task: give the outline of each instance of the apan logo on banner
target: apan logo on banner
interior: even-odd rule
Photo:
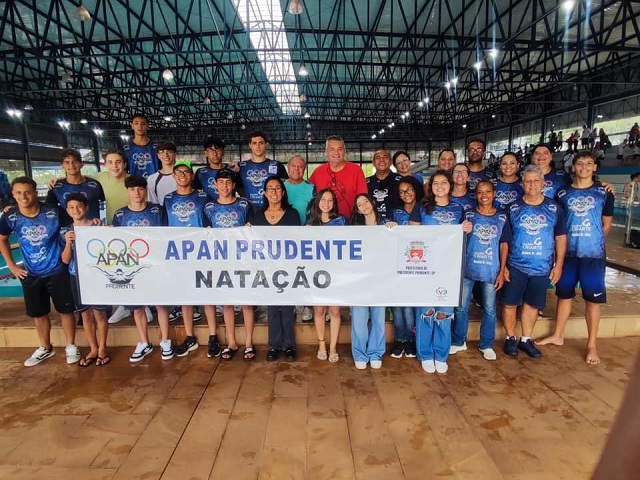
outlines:
[[[407,263],[412,263],[416,264],[421,263],[426,263],[426,255],[429,251],[429,248],[424,241],[411,241],[408,248],[405,249],[405,255]]]
[[[111,239],[106,246],[103,240],[97,238],[93,238],[87,242],[87,252],[91,259],[95,259],[95,263],[90,264],[89,266],[97,269],[106,276],[109,281],[106,287],[112,289],[135,289],[135,284],[132,282],[137,274],[142,270],[151,266],[142,264],[141,260],[148,256],[150,252],[150,248],[148,243],[145,239],[139,238],[132,239],[128,245],[124,240],[117,238]]]

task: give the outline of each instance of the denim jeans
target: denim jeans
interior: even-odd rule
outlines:
[[[454,311],[453,307],[416,307],[415,311],[416,331],[416,347],[418,360],[434,360],[442,362],[446,362],[448,357],[451,344],[451,322],[454,315]],[[439,312],[443,318],[437,318]]]
[[[352,355],[355,362],[368,362],[372,360],[381,360],[385,352],[385,307],[354,307],[351,307],[351,333]],[[370,327],[369,324],[369,315],[370,317]]]
[[[268,335],[268,348],[283,351],[290,348],[296,350],[296,344],[294,331],[295,317],[295,306],[267,306]]]
[[[481,323],[479,349],[493,348],[495,338],[496,316],[496,292],[492,283],[478,282],[464,277],[462,289],[462,306],[455,309],[455,316],[452,326],[452,345],[460,346],[466,341],[468,328],[469,318],[468,314],[471,300],[473,287],[475,283],[479,284],[482,292],[483,302],[483,315]]]
[[[414,307],[392,307],[395,336],[395,340],[404,342],[415,341],[415,335],[413,332],[415,325],[415,314]]]

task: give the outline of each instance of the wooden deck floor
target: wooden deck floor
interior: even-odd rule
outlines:
[[[416,359],[385,359],[382,370],[355,371],[347,346],[340,346],[341,359],[337,366],[316,360],[313,346],[303,346],[297,362],[265,362],[263,347],[256,362],[208,360],[204,346],[187,357],[162,362],[156,352],[136,366],[128,363],[129,348],[114,348],[109,366],[83,369],[65,364],[62,349],[51,359],[32,369],[21,365],[32,349],[0,349],[0,478],[21,479],[258,479],[471,479],[586,479],[594,468],[622,397],[640,342],[640,337],[605,339],[600,342],[601,366],[593,367],[583,363],[583,340],[571,340],[563,347],[544,347],[542,360],[500,358],[495,362],[485,362],[474,347],[451,358],[448,375],[425,374]]]

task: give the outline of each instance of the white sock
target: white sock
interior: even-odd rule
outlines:
[[[532,337],[528,337],[522,336],[520,339],[521,342],[525,342],[532,339],[530,338]]]

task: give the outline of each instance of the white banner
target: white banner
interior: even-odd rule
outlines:
[[[89,305],[333,305],[356,306],[458,306],[460,296],[463,249],[463,233],[460,225],[453,226],[343,227],[246,227],[228,229],[160,227],[115,228],[111,227],[77,227],[76,250],[82,303]]]

